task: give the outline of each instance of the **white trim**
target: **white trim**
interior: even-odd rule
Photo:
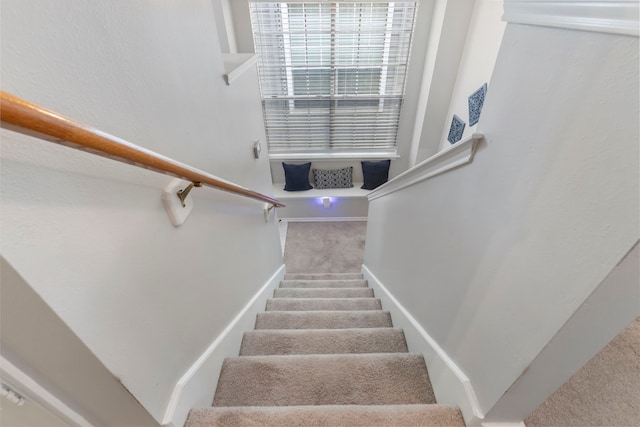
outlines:
[[[386,183],[372,191],[368,196],[368,200],[371,201],[437,175],[464,164],[471,162],[475,153],[475,149],[479,141],[485,137],[479,133],[474,133],[469,137],[443,150],[390,180]]]
[[[93,427],[86,419],[70,408],[63,402],[44,388],[28,375],[14,365],[2,356],[0,356],[0,370],[3,378],[19,391],[25,397],[35,402],[47,410],[51,412],[65,421],[75,426],[86,427]]]
[[[371,190],[362,189],[363,182],[353,182],[353,187],[349,188],[329,188],[323,189],[313,188],[309,190],[301,191],[287,191],[283,189],[285,183],[273,183],[273,189],[274,197],[282,201],[319,198],[328,197],[343,199],[350,198],[366,198],[371,192]]]
[[[525,423],[522,421],[518,422],[491,422],[481,423],[481,427],[526,427]]]
[[[385,152],[376,152],[378,153],[364,151],[360,152],[336,152],[332,153],[328,152],[318,153],[309,152],[289,153],[269,153],[269,160],[273,161],[276,160],[339,160],[343,159],[348,160],[368,160],[391,159],[399,159],[400,157],[395,149],[394,150]]]
[[[505,0],[503,20],[512,23],[527,24],[587,31],[639,36],[639,2],[635,0],[573,0],[565,1],[513,0]]]
[[[384,308],[390,311],[395,327],[402,328],[410,351],[424,353],[436,398],[439,403],[459,406],[467,425],[478,425],[484,418],[484,414],[481,409],[476,395],[468,377],[410,313],[407,309],[403,307],[387,288],[383,284],[369,269],[366,265],[362,265],[362,272],[369,285],[373,288],[377,298],[381,299]]]
[[[233,54],[222,54],[225,71],[224,77],[227,85],[229,85],[247,71],[253,68],[257,62],[257,55],[252,53],[237,53]]]
[[[291,222],[337,222],[358,221],[366,221],[369,219],[366,217],[302,217],[300,218],[278,218],[282,221]]]
[[[177,410],[183,394],[184,389],[204,365],[211,360],[215,353],[222,345],[224,341],[232,339],[241,338],[246,329],[245,324],[254,324],[256,313],[264,310],[264,302],[269,297],[267,293],[278,285],[286,271],[284,263],[275,272],[237,315],[184,374],[176,384],[168,402],[162,421],[163,425],[171,423],[176,426],[184,424],[189,408],[185,409],[184,414],[177,414]],[[212,386],[218,383],[216,378],[208,378]],[[223,354],[219,355],[221,360],[228,355]],[[216,366],[219,375],[220,366]],[[238,352],[239,347],[234,351]]]

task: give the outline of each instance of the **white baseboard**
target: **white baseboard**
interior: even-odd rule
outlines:
[[[305,217],[301,218],[279,218],[279,220],[289,222],[334,222],[357,221],[367,221],[368,217]]]
[[[475,392],[468,378],[464,373],[439,345],[407,310],[401,305],[384,285],[364,264],[361,270],[370,287],[374,289],[376,297],[380,298],[384,309],[390,311],[395,328],[403,328],[409,351],[424,354],[435,395],[438,403],[452,405],[459,407],[468,426],[480,425],[484,417],[479,405]]]
[[[197,407],[210,406],[218,379],[224,358],[238,354],[244,332],[253,329],[257,313],[264,311],[267,299],[271,297],[273,291],[284,277],[286,271],[284,264],[276,271],[238,314],[185,373],[176,384],[166,408],[162,424],[178,427],[183,426],[190,409]]]

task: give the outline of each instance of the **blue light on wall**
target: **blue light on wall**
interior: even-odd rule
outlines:
[[[328,197],[327,196],[323,197],[319,197],[315,198],[315,201],[317,205],[322,206],[327,209],[331,207],[334,202],[336,198],[332,197]]]

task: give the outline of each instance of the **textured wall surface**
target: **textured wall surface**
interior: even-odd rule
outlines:
[[[440,150],[449,146],[447,138],[453,114],[459,115],[466,124],[462,138],[469,136],[477,129],[477,125],[472,126],[469,117],[468,97],[484,84],[490,82],[497,55],[500,47],[506,23],[501,20],[503,11],[502,0],[476,0],[468,31],[466,41],[450,103],[442,137],[440,139]]]
[[[162,190],[173,179],[2,130],[2,256],[157,420],[161,420],[175,384],[238,312],[282,263],[276,224],[263,221],[262,203],[207,189],[194,191],[194,211],[181,228],[172,227],[162,205]],[[261,192],[271,193],[268,160],[252,158],[253,141],[265,138],[255,72],[250,71],[229,87],[224,82],[222,61],[211,3],[205,0],[155,2],[5,1],[2,6],[2,89],[154,151]],[[205,405],[215,386],[202,392]]]
[[[486,135],[486,143],[480,146],[473,163],[370,202],[365,263],[471,380],[483,411],[490,410],[551,339],[638,240],[639,169],[638,164],[638,38],[606,34],[518,25],[507,25],[479,130]]]

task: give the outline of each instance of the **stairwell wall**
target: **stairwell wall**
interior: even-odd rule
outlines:
[[[2,208],[1,250],[3,258],[100,361],[117,378],[158,422],[162,420],[175,385],[237,314],[282,264],[277,225],[264,219],[262,203],[210,189],[195,189],[193,210],[185,225],[174,229],[162,205],[162,191],[172,178],[52,144],[2,129]],[[228,87],[223,80],[224,68],[210,0],[151,2],[19,1],[2,1],[2,89],[159,153],[266,194],[272,194],[267,156],[255,160],[252,151],[254,140],[265,138],[255,70],[247,73]],[[194,406],[208,406],[216,384],[211,381]],[[21,366],[35,378],[48,378],[41,366]],[[67,403],[77,409],[77,401]]]
[[[364,264],[469,380],[478,400],[481,416],[496,405],[639,239],[639,184],[638,37],[515,24],[507,24],[478,130],[487,137],[471,163],[370,202]],[[637,287],[627,287],[625,292],[610,297],[637,301]],[[563,359],[565,365],[577,370],[584,355]],[[606,343],[605,329],[594,326],[592,333]],[[614,305],[602,304],[599,310],[613,310]],[[436,381],[442,372],[431,372]]]

